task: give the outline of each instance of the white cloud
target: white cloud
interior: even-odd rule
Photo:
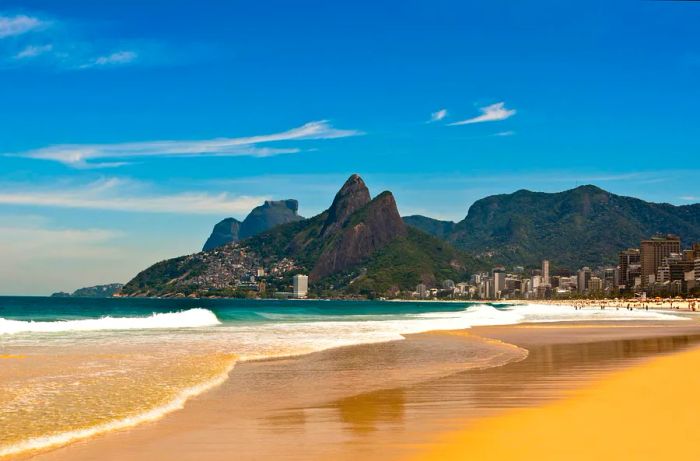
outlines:
[[[30,45],[25,48],[15,55],[15,59],[26,59],[36,57],[49,52],[53,50],[53,45],[47,44],[48,45],[36,46]]]
[[[41,27],[45,24],[37,18],[24,15],[20,15],[12,17],[0,15],[0,39],[7,37],[21,35]]]
[[[466,120],[455,122],[448,125],[453,126],[471,124],[477,123],[506,120],[516,114],[516,110],[512,109],[505,109],[505,102],[499,102],[479,109],[483,114]]]
[[[138,58],[138,54],[133,51],[119,51],[105,56],[101,56],[86,64],[79,67],[83,68],[100,67],[128,64],[134,62]]]
[[[10,205],[102,210],[129,212],[220,215],[244,215],[269,197],[263,196],[231,196],[226,193],[213,194],[197,192],[187,192],[171,194],[142,193],[140,184],[115,178],[111,178],[91,183],[85,186],[71,186],[59,185],[59,187],[38,189],[36,187],[18,186],[0,188],[0,204]],[[137,195],[134,191],[141,192]]]
[[[441,109],[437,111],[432,113],[431,114],[430,121],[429,119],[428,123],[431,123],[443,120],[448,114],[448,111],[445,109]]]
[[[685,196],[681,196],[680,199],[686,201],[692,201],[690,202],[700,201],[700,197],[696,196],[687,195]]]
[[[504,131],[495,133],[493,136],[500,137],[506,137],[513,136],[515,135],[515,131],[509,130],[508,131]]]
[[[243,156],[264,157],[299,152],[298,148],[277,148],[259,147],[258,144],[274,142],[340,138],[364,134],[355,130],[343,130],[334,128],[325,120],[311,122],[283,132],[257,136],[234,138],[219,138],[207,140],[181,141],[156,141],[109,144],[85,144],[57,145],[20,153],[4,154],[13,156],[56,161],[75,167],[105,167],[118,166],[124,162],[90,162],[102,159],[120,159],[159,156]]]
[[[105,69],[132,64],[146,64],[151,65],[167,61],[164,55],[169,53],[164,45],[157,41],[135,38],[128,40],[106,38],[96,33],[86,34],[87,30],[70,22],[59,19],[38,17],[31,15],[8,16],[0,13],[0,40],[13,37],[13,40],[3,40],[3,45],[0,49],[0,65],[4,64],[13,67],[23,65],[53,66],[68,70]],[[41,56],[42,59],[29,59]]]

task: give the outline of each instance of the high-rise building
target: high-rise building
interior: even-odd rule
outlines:
[[[678,281],[676,280],[685,281],[685,275],[687,272],[694,271],[694,261],[680,260],[671,260],[668,262],[669,274],[669,280],[672,281]]]
[[[671,253],[681,253],[681,246],[680,237],[670,234],[665,236],[655,236],[650,239],[642,241],[640,247],[640,257],[641,271],[642,287],[646,287],[649,281],[649,276],[656,276],[658,268],[662,265],[664,258],[669,257]]]
[[[590,267],[583,267],[578,271],[577,280],[577,285],[579,293],[583,293],[588,291],[590,287],[590,281],[592,274]]]
[[[492,298],[495,299],[500,297],[505,288],[505,283],[506,275],[505,268],[501,267],[497,267],[492,270],[493,283],[492,290]]]
[[[293,296],[296,298],[306,298],[308,293],[308,276],[306,275],[298,274],[293,277]]]
[[[493,286],[492,280],[488,277],[483,277],[480,286],[480,298],[484,299],[488,299],[493,298],[492,289],[492,284]]]
[[[603,272],[603,288],[606,290],[617,290],[619,282],[618,281],[618,268],[605,268]]]
[[[636,248],[630,248],[630,249],[619,252],[619,285],[629,289],[634,287],[635,278],[638,274],[640,270],[640,250]]]
[[[421,283],[416,286],[416,292],[419,298],[423,299],[427,298],[427,294],[428,292],[427,287],[425,284]]]
[[[546,285],[550,285],[550,265],[549,260],[543,260],[542,263],[542,272],[543,284]]]
[[[599,293],[603,291],[603,280],[600,278],[595,276],[591,276],[589,280],[589,284],[588,289],[590,293]]]

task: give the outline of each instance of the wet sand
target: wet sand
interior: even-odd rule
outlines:
[[[622,369],[700,345],[700,324],[692,321],[659,323],[554,324],[481,327],[465,331],[411,335],[405,341],[341,348],[293,358],[242,363],[237,365],[225,384],[190,401],[183,410],[156,422],[102,436],[35,456],[40,460],[168,460],[339,459],[401,459],[444,447],[442,434],[454,434],[474,423],[532,407],[543,408],[557,400],[567,401],[578,390]],[[458,437],[451,446],[461,445]]]

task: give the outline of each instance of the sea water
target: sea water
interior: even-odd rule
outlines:
[[[183,407],[187,399],[224,382],[237,361],[303,354],[335,347],[399,340],[406,334],[437,330],[464,329],[474,326],[542,322],[608,320],[681,320],[677,316],[647,311],[609,310],[575,310],[569,306],[459,303],[344,301],[143,299],[123,298],[105,299],[0,297],[0,456],[57,446],[104,432],[154,420]]]

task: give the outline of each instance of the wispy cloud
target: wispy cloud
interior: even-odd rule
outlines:
[[[99,57],[79,67],[84,68],[103,67],[107,66],[124,65],[129,64],[137,60],[138,56],[138,53],[131,51],[119,51],[108,55]]]
[[[312,122],[280,133],[236,138],[219,138],[206,140],[178,141],[171,140],[108,144],[83,144],[57,145],[19,153],[8,153],[4,155],[56,161],[77,168],[108,167],[123,165],[125,159],[161,156],[245,156],[262,157],[299,152],[299,148],[271,148],[258,145],[275,142],[341,138],[362,135],[361,131],[336,129],[326,120]],[[113,160],[105,162],[99,160]]]
[[[141,191],[142,185],[126,180],[109,178],[81,186],[58,185],[61,187],[40,188],[14,184],[10,187],[0,187],[0,204],[20,206],[31,206],[57,208],[89,209],[128,212],[165,213],[203,215],[238,215],[245,214],[268,198],[267,196],[231,196],[226,193],[215,194],[196,192],[185,192],[170,194],[155,194]]]
[[[447,117],[448,113],[449,112],[445,109],[441,109],[437,111],[432,113],[431,112],[431,116],[427,123],[432,123],[443,120],[443,119]]]
[[[14,68],[21,66],[46,67],[72,71],[91,69],[107,69],[129,65],[157,65],[171,62],[168,57],[171,54],[179,54],[182,47],[170,49],[166,44],[151,40],[113,38],[113,34],[106,32],[99,34],[93,33],[98,29],[88,29],[61,18],[51,18],[28,13],[24,15],[12,16],[0,14],[0,66]]]
[[[509,130],[506,131],[498,132],[493,135],[493,136],[500,137],[506,137],[513,136],[515,135],[515,131]]]
[[[680,198],[681,200],[695,202],[700,201],[700,196],[697,196],[688,195],[684,196],[681,196]]]
[[[448,124],[450,126],[454,126],[479,123],[505,120],[515,115],[517,110],[511,109],[507,109],[504,102],[500,102],[484,107],[480,108],[481,115],[468,119]]]
[[[33,58],[50,52],[54,49],[52,44],[40,45],[42,46],[31,45],[27,46],[14,56],[17,59],[24,59]]]
[[[9,16],[0,15],[0,39],[13,36],[21,35],[44,26],[44,22],[35,17],[23,15],[19,15],[11,17]]]

